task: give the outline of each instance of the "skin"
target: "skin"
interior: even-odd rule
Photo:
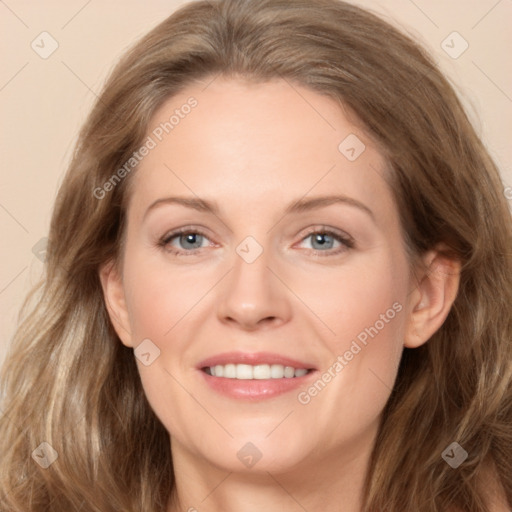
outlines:
[[[363,483],[382,411],[390,394],[404,346],[415,348],[426,342],[445,320],[459,287],[459,262],[444,259],[436,249],[422,256],[429,273],[419,268],[414,274],[406,253],[396,204],[384,177],[384,160],[370,140],[332,99],[282,80],[256,84],[221,77],[192,85],[162,105],[151,121],[148,135],[193,95],[199,104],[144,158],[132,179],[132,194],[128,205],[126,241],[121,269],[109,262],[102,267],[100,275],[110,316],[123,345],[135,348],[148,337],[161,353],[148,367],[136,359],[144,389],[153,409],[171,435],[171,449],[176,472],[176,488],[167,510],[234,511],[319,510],[353,512],[360,511]],[[307,405],[299,402],[296,390],[264,401],[243,401],[217,394],[206,385],[196,366],[203,359],[226,351],[272,352],[308,362],[318,370],[317,378],[348,350],[356,336],[374,323],[397,302],[402,308]],[[283,214],[286,206],[298,199],[337,194],[357,200],[372,210],[373,216],[350,204],[333,204],[302,213]],[[144,216],[152,202],[171,195],[206,199],[219,203],[219,214],[198,211],[175,204],[160,204]],[[194,243],[178,236],[164,248],[157,242],[172,230],[183,227],[201,228],[207,238],[195,238],[201,248],[195,254],[173,255],[169,249],[193,252]],[[349,161],[337,148],[348,134],[355,134],[367,147],[355,161]],[[247,236],[253,236],[264,252],[250,265],[235,250]],[[322,247],[310,233],[325,228],[350,235],[355,242],[352,249],[329,237]],[[250,469],[236,455],[248,441],[257,447],[263,457]]]

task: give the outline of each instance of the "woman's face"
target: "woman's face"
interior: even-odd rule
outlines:
[[[171,435],[173,456],[199,460],[230,471],[285,471],[331,460],[351,460],[367,455],[378,426],[378,420],[392,388],[414,305],[413,285],[395,202],[383,176],[383,159],[365,135],[347,119],[335,101],[282,80],[256,85],[221,78],[189,87],[165,103],[154,116],[133,182],[127,217],[126,245],[119,289],[108,296],[122,342],[134,348],[142,383],[150,404]]]

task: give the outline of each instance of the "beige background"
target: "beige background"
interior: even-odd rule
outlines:
[[[0,277],[0,364],[14,331],[18,310],[31,285],[41,273],[42,263],[31,250],[47,234],[53,201],[69,160],[79,127],[84,120],[109,70],[128,46],[185,2],[176,0],[124,1],[85,0],[32,2],[19,0],[0,0],[2,64],[0,71],[1,144],[2,148],[0,183],[0,227],[2,242]],[[512,46],[511,22],[512,0],[351,0],[356,4],[370,8],[401,27],[429,48],[444,71],[451,77],[479,132],[502,170],[505,186],[512,186],[512,155],[510,140],[512,133],[512,84],[509,50]],[[51,49],[50,36],[39,36],[46,30],[58,44],[58,49],[45,60],[31,47],[32,41],[39,53]],[[465,40],[469,46],[457,59],[449,56],[441,46],[444,40],[451,53],[460,51]],[[450,36],[456,30],[464,39]],[[512,200],[510,187],[504,192]]]

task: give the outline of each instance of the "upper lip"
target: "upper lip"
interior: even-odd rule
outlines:
[[[199,369],[218,365],[235,364],[240,364],[259,365],[266,364],[270,365],[275,364],[292,367],[296,369],[315,369],[312,364],[292,358],[267,352],[250,353],[244,352],[228,352],[215,355],[200,362],[198,366]]]

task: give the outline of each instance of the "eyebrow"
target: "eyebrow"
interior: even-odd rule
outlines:
[[[357,208],[367,214],[375,221],[375,216],[372,210],[363,203],[351,197],[340,195],[330,195],[307,198],[301,198],[290,203],[285,210],[284,214],[302,213],[336,204],[343,204]],[[176,204],[202,212],[211,213],[217,216],[220,216],[220,210],[217,202],[203,199],[196,197],[172,196],[158,199],[149,206],[144,214],[144,219],[150,211],[164,204]]]

